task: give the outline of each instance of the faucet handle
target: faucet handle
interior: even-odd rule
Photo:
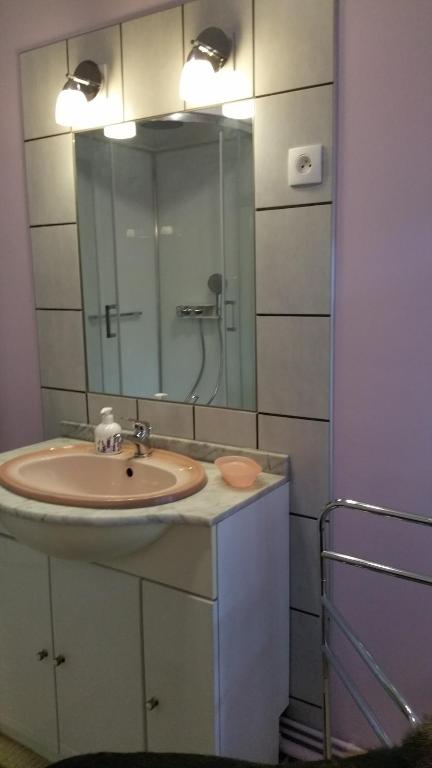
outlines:
[[[134,422],[134,428],[135,434],[139,434],[140,433],[147,437],[149,437],[152,431],[152,425],[147,421],[137,421],[133,420]]]
[[[149,437],[152,431],[152,426],[149,421],[142,420],[138,420],[138,421],[134,418],[129,417],[127,420],[133,425],[134,429],[134,434],[136,435],[143,434],[144,437]]]

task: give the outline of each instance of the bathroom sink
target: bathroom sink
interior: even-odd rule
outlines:
[[[67,445],[34,452],[25,453],[0,465],[0,484],[15,494],[44,503],[44,508],[24,502],[15,505],[13,510],[1,508],[1,521],[20,540],[47,554],[78,559],[91,559],[115,557],[134,551],[154,541],[166,530],[167,523],[157,520],[144,508],[176,501],[199,491],[207,481],[202,465],[184,455],[156,449],[147,458],[135,458],[133,447],[126,446],[122,453],[112,456],[97,454],[93,445]]]
[[[26,497],[52,503],[94,508],[119,508],[142,507],[166,503],[191,495],[202,488],[206,481],[205,472],[199,463],[183,455],[162,450],[156,450],[147,458],[133,458],[133,448],[126,448],[119,454],[110,456],[96,453],[93,445],[85,446],[68,445],[25,454],[6,462],[0,466],[0,483],[13,492]]]

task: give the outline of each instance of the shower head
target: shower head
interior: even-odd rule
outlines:
[[[222,273],[214,273],[209,276],[208,281],[208,287],[212,292],[218,296],[222,293]]]

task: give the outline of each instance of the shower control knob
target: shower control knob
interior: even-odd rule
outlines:
[[[193,312],[195,315],[199,315],[203,314],[203,309],[199,307],[195,308],[194,308]]]
[[[192,311],[191,307],[185,306],[183,308],[182,306],[181,313],[184,315],[190,315]]]

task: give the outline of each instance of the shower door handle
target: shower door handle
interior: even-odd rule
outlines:
[[[116,338],[116,333],[113,333],[111,329],[111,311],[117,309],[117,304],[106,304],[105,307],[105,314],[106,336],[108,338]]]
[[[226,307],[230,307],[231,309],[231,322],[232,323],[228,324],[228,319],[227,317],[226,331],[230,331],[233,332],[237,330],[237,328],[235,324],[235,315],[234,308],[236,304],[237,303],[233,300],[225,300],[224,303]]]
[[[121,312],[118,316],[121,318],[132,318],[137,319],[143,315],[142,311],[137,310],[135,311],[125,312]],[[90,314],[88,316],[88,320],[93,321],[99,320],[106,315]],[[115,304],[110,306],[116,306]]]

